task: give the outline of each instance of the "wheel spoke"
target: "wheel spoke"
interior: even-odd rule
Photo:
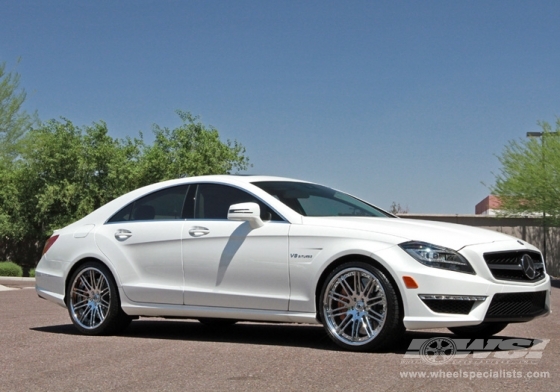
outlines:
[[[347,304],[349,304],[351,301],[350,297],[347,296],[340,293],[335,292],[331,292],[329,295],[329,298],[333,300],[333,301],[340,302]]]
[[[84,275],[82,275],[81,277],[80,275],[80,280],[82,283],[84,287],[85,285],[86,291],[90,291],[94,289],[93,288],[90,283]]]
[[[367,297],[370,295],[371,291],[375,285],[375,281],[372,279],[370,277],[367,283],[364,287],[361,293],[361,294],[363,297]]]
[[[343,316],[347,314],[348,313],[347,309],[342,310],[337,312],[333,312],[335,311],[330,312],[330,316],[335,318]]]
[[[331,309],[331,313],[333,314],[339,311],[347,312],[346,311],[351,307],[347,305],[349,304],[343,304],[343,305],[337,308]]]
[[[97,308],[93,308],[93,309],[90,313],[89,321],[89,325],[90,327],[95,325],[95,316]]]
[[[358,272],[354,272],[353,274],[354,286],[354,294],[357,295],[361,292],[361,277],[359,273]]]
[[[87,306],[89,307],[86,307],[85,311],[78,314],[80,315],[79,318],[80,321],[85,322],[86,320],[89,316],[92,311],[91,307]]]
[[[96,281],[95,274],[93,270],[90,270],[88,275],[89,275],[88,281],[92,290],[95,290],[96,286]]]
[[[341,277],[340,280],[341,285],[342,285],[349,295],[351,295],[355,294],[355,291],[354,291],[346,280],[346,278]]]
[[[352,324],[351,337],[352,341],[357,341],[359,338],[359,334],[360,324],[359,320],[353,319],[352,320]]]
[[[97,279],[95,287],[97,290],[101,290],[105,285],[105,279],[103,275],[101,274],[99,274],[99,278]]]
[[[352,321],[352,315],[348,314],[346,316],[337,328],[340,332],[344,332],[344,331],[347,327]]]
[[[366,304],[371,307],[378,304],[383,302],[385,298],[379,295],[378,296],[371,298],[369,298],[366,300]]]
[[[380,314],[370,309],[368,312],[368,317],[374,320],[379,323],[381,323],[383,320],[383,315]]]
[[[374,335],[374,329],[371,324],[369,318],[365,317],[364,320],[363,324],[364,328],[368,337],[370,337]]]
[[[74,287],[73,289],[73,293],[80,296],[86,297],[88,296],[88,292],[87,291],[77,287]]]
[[[101,322],[103,321],[105,317],[102,309],[101,306],[99,306],[96,308],[96,312],[99,320]]]
[[[74,311],[82,308],[88,305],[88,303],[89,299],[85,298],[87,299],[82,299],[82,300],[73,304]]]

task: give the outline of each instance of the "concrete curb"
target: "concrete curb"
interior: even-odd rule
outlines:
[[[35,278],[27,277],[14,277],[0,276],[0,281],[21,282],[28,282],[35,281]]]
[[[0,292],[5,291],[10,291],[24,289],[34,288],[35,278],[23,277],[8,277],[0,276]]]

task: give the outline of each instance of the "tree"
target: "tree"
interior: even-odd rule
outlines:
[[[548,224],[553,224],[559,220],[560,216],[560,119],[556,119],[556,131],[552,131],[551,125],[545,122],[538,123],[542,130],[542,137],[538,138],[530,138],[511,141],[507,144],[502,153],[498,158],[502,166],[500,173],[495,176],[496,180],[495,185],[490,188],[492,193],[501,199],[501,209],[505,215],[529,215],[542,214]]]
[[[155,135],[154,144],[145,148],[141,169],[139,186],[183,176],[192,176],[212,174],[226,174],[236,171],[246,170],[250,166],[249,160],[245,155],[245,148],[236,141],[222,142],[216,129],[211,126],[206,127],[199,121],[199,117],[195,116],[188,112],[178,110],[177,112],[183,123],[180,127],[171,130],[154,125],[153,131]]]
[[[26,94],[25,90],[19,88],[20,75],[12,72],[6,73],[6,62],[0,63],[0,159],[13,159],[17,153],[17,145],[23,136],[36,121],[36,116],[32,116],[21,108],[26,98]]]
[[[184,175],[215,174],[230,173],[233,169],[242,170],[248,167],[248,159],[243,146],[236,142],[221,143],[217,129],[204,127],[196,118],[188,113],[179,112],[184,123],[181,127],[172,130],[154,126],[155,140],[153,145],[146,145],[142,138],[115,139],[110,136],[106,124],[102,122],[80,128],[67,119],[49,121],[30,131],[23,137],[20,145],[18,159],[12,161],[0,159],[0,260],[12,260],[21,265],[26,271],[36,265],[45,241],[55,230],[83,217],[113,199],[140,186]]]
[[[59,121],[52,120],[30,131],[24,138],[20,147],[19,158],[13,162],[4,161],[0,174],[0,236],[3,248],[0,259],[11,259],[26,269],[34,266],[40,256],[40,252],[45,241],[55,229],[62,227],[80,218],[116,197],[130,190],[135,181],[130,178],[134,176],[134,160],[139,158],[140,150],[137,144],[129,140],[116,140],[110,137],[105,123],[101,122],[81,129],[73,125],[69,120]]]
[[[395,215],[402,214],[407,214],[409,213],[409,209],[408,206],[404,207],[401,206],[400,203],[392,202],[389,212]]]

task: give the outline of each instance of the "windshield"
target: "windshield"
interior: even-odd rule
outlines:
[[[252,184],[267,192],[298,213],[305,216],[356,216],[379,217],[391,217],[391,215],[375,207],[347,194],[320,185],[308,183],[281,181],[267,181],[265,182],[255,182]]]

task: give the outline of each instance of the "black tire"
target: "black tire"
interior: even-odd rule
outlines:
[[[235,324],[239,321],[234,319],[216,318],[199,318],[198,321],[203,324],[211,327],[215,327],[217,328],[230,326]]]
[[[458,336],[464,337],[475,338],[486,338],[494,335],[502,331],[508,326],[508,322],[496,322],[492,323],[490,322],[484,323],[484,322],[478,325],[458,327],[452,327],[448,328],[452,333]]]
[[[399,300],[396,290],[382,271],[365,262],[348,262],[334,269],[328,276],[324,282],[318,302],[320,317],[327,334],[339,346],[352,351],[368,351],[377,350],[392,344],[401,337],[404,331]]]
[[[68,281],[66,292],[66,302],[70,317],[74,325],[81,333],[89,335],[105,335],[118,333],[124,330],[130,323],[132,318],[124,313],[121,308],[119,295],[117,286],[109,269],[101,263],[92,261],[83,264],[74,272]]]

